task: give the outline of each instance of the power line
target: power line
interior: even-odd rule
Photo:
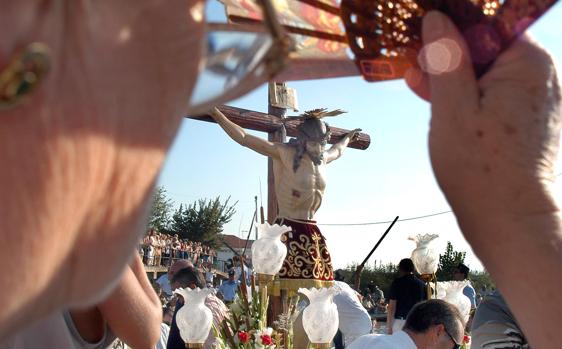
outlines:
[[[317,223],[317,225],[328,226],[364,226],[371,225],[386,224],[394,222],[390,220],[388,221],[381,221],[361,223]],[[399,222],[404,221],[408,221],[422,219],[426,218],[445,214],[453,212],[450,210],[434,213],[413,217],[401,219],[398,220]],[[555,175],[557,177],[562,176],[562,172]]]
[[[317,223],[317,225],[328,226],[362,226],[375,225],[393,223],[393,219],[388,221],[365,222],[363,223]],[[401,219],[398,219],[398,222],[417,220],[449,213],[453,211],[450,210],[418,216]],[[557,177],[562,176],[562,172],[555,175]],[[260,197],[261,195],[261,178],[260,180]]]
[[[317,225],[328,226],[364,226],[368,225],[387,224],[393,222],[392,220],[388,221],[379,221],[375,222],[359,223],[327,223],[323,224],[321,223],[317,223]],[[446,211],[444,211],[425,215],[407,218],[397,220],[400,221],[408,221],[421,219],[439,215],[447,214],[453,212],[450,210]]]

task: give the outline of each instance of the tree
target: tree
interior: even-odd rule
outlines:
[[[220,233],[222,232],[224,224],[228,223],[236,212],[234,208],[236,203],[229,205],[230,197],[222,204],[219,196],[213,200],[201,199],[194,203],[187,206],[181,205],[172,216],[171,233],[176,234],[181,238],[185,238],[194,241],[200,242],[211,247],[217,247],[220,243]]]
[[[439,255],[439,264],[437,273],[437,279],[440,281],[445,281],[452,280],[454,271],[459,263],[464,263],[466,252],[455,251],[453,248],[452,243],[448,240],[445,253]]]
[[[166,190],[162,185],[156,188],[153,196],[152,205],[149,219],[148,224],[148,229],[153,229],[159,232],[168,232],[171,219],[171,211],[173,206],[173,202],[166,194]]]

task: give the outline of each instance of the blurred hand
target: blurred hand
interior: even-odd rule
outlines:
[[[554,163],[557,156],[560,130],[561,108],[560,88],[552,58],[527,36],[518,40],[500,56],[491,68],[478,82],[475,78],[465,42],[451,21],[440,12],[431,12],[425,17],[423,29],[424,49],[420,58],[425,71],[411,70],[407,73],[407,84],[420,96],[431,101],[432,116],[429,143],[432,165],[438,181],[447,198],[457,214],[467,208],[509,215],[544,213],[554,209],[548,199],[544,199],[544,193],[548,193],[548,186],[553,180]]]
[[[29,43],[41,41],[51,48],[52,69],[47,78],[25,103],[9,110],[0,111],[0,161],[3,165],[0,175],[0,227],[5,234],[0,261],[5,268],[23,271],[15,284],[9,275],[0,276],[0,296],[6,305],[0,313],[0,337],[27,322],[30,316],[36,318],[61,307],[91,304],[102,299],[116,282],[145,227],[144,221],[155,180],[181,119],[187,112],[187,103],[197,73],[203,25],[192,17],[195,0],[147,0],[46,2],[29,1],[13,2],[0,0],[3,9],[0,13],[0,70],[10,56]]]
[[[552,58],[528,37],[519,38],[498,58],[488,72],[477,81],[474,76],[465,43],[452,23],[440,13],[432,12],[424,18],[423,29],[424,48],[421,62],[426,72],[412,70],[407,73],[407,82],[418,95],[431,101],[432,116],[429,143],[432,165],[437,179],[454,212],[463,234],[504,295],[532,347],[551,348],[562,346],[557,321],[562,310],[562,304],[552,301],[562,286],[562,272],[552,266],[562,263],[562,223],[557,202],[552,193],[551,185],[554,180],[554,164],[558,153],[561,118],[561,97],[559,84]],[[522,255],[528,263],[522,263]],[[548,273],[537,272],[549,269]]]

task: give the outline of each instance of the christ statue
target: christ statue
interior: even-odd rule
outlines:
[[[330,112],[320,109],[306,112],[298,118],[304,121],[298,126],[298,137],[287,143],[272,142],[249,134],[241,127],[232,122],[216,108],[211,113],[212,117],[225,131],[236,142],[272,159],[273,163],[274,183],[278,206],[276,223],[288,226],[293,230],[283,235],[282,240],[287,247],[287,255],[279,274],[280,288],[294,294],[301,287],[330,287],[333,283],[333,271],[330,255],[324,238],[314,220],[314,215],[321,205],[326,186],[325,175],[326,165],[340,157],[350,141],[354,140],[361,130],[356,129],[348,133],[337,143],[326,150],[327,143],[330,137],[330,128],[321,118],[338,115],[344,112],[338,110]]]

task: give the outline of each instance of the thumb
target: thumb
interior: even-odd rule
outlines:
[[[424,45],[418,58],[421,67],[428,75],[432,106],[440,108],[450,106],[455,109],[461,106],[477,106],[478,95],[478,87],[466,42],[452,21],[443,13],[436,11],[430,11],[424,16],[422,31]]]

